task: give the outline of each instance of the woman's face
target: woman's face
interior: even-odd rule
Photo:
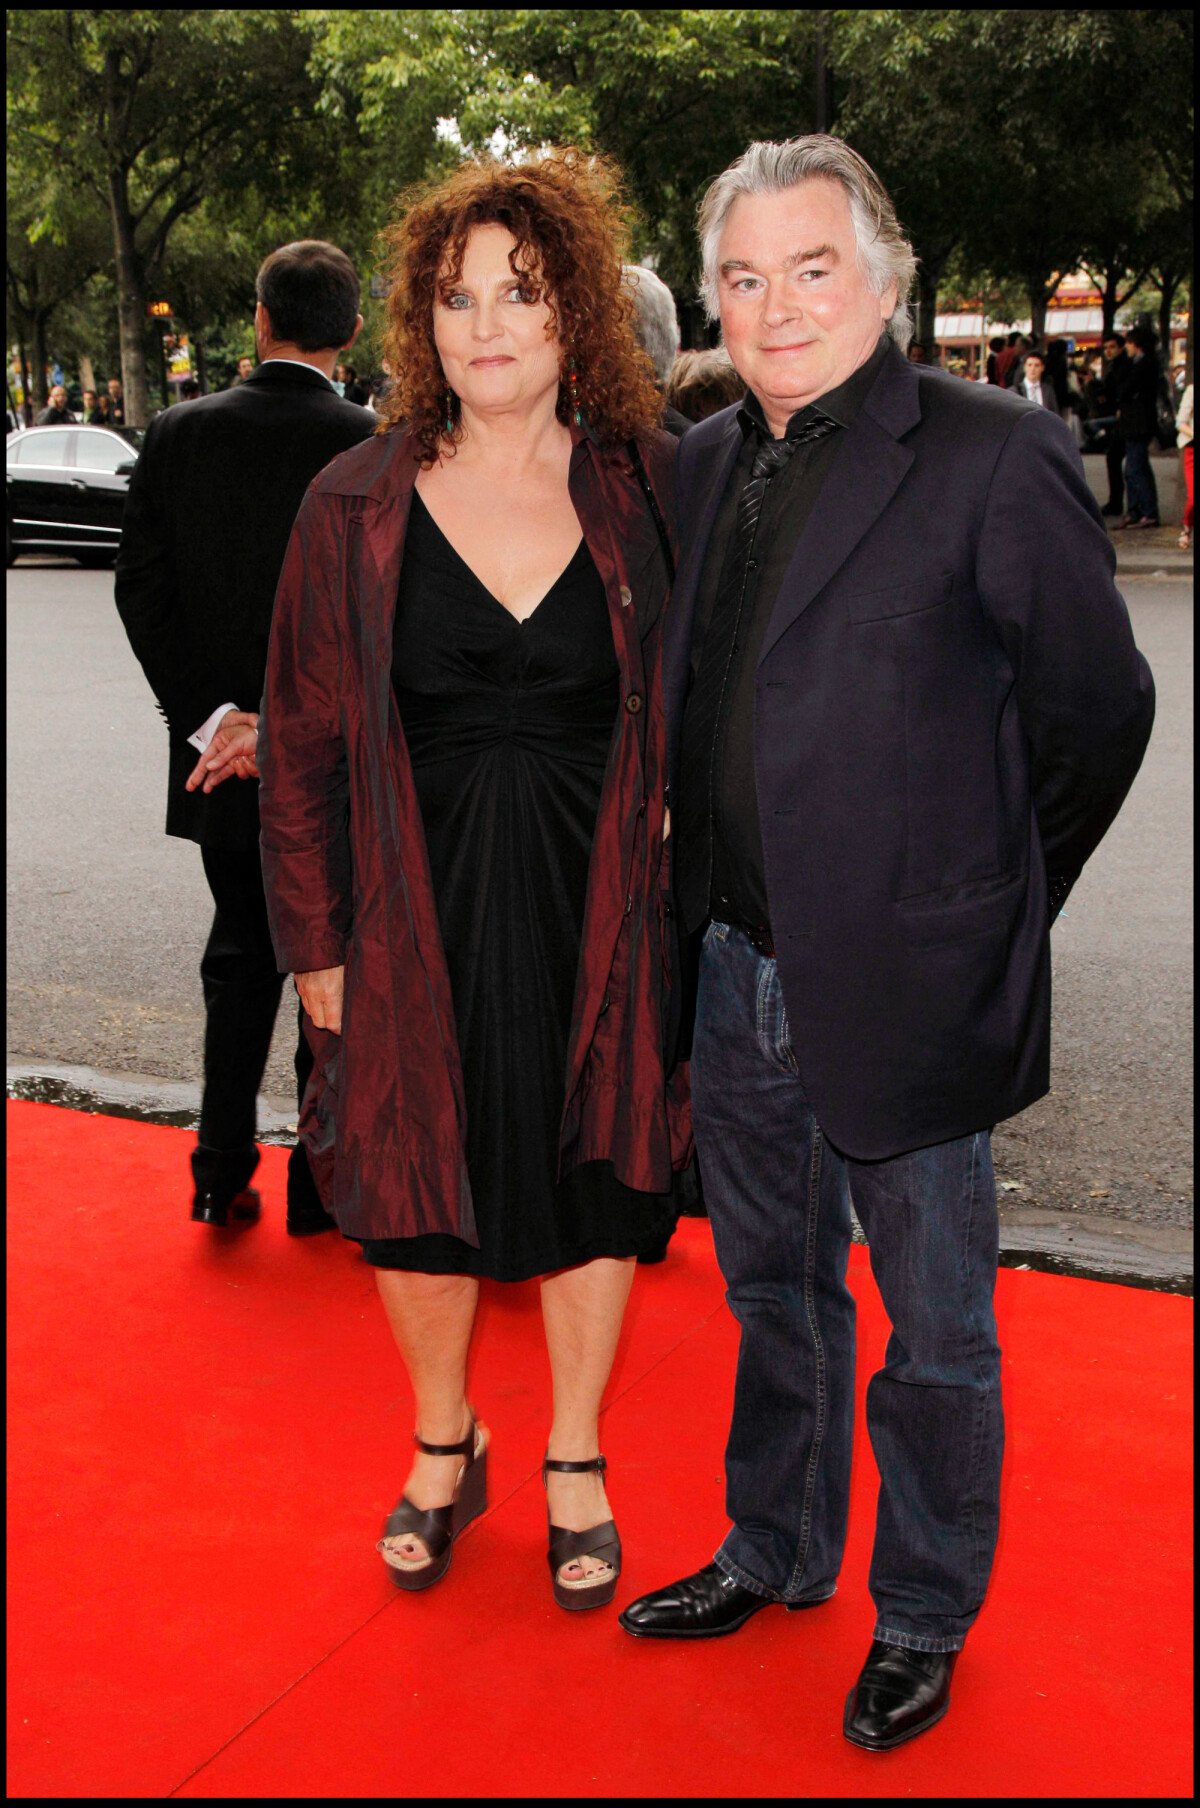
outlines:
[[[557,391],[560,378],[560,344],[556,332],[550,331],[551,313],[535,282],[514,273],[508,261],[516,242],[505,226],[491,224],[474,227],[467,240],[459,281],[443,285],[434,306],[434,339],[447,383],[468,410],[487,416],[523,411]]]

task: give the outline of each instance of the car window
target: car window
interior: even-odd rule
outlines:
[[[75,434],[64,432],[46,432],[22,435],[20,441],[10,452],[22,466],[59,467],[68,464],[68,448]]]
[[[119,466],[132,463],[136,456],[134,448],[104,433],[82,432],[77,436],[75,458],[76,467],[115,474]]]

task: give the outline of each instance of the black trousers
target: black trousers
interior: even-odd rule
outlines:
[[[191,1158],[196,1189],[228,1198],[245,1188],[260,1160],[256,1142],[256,1101],[267,1059],[284,981],[278,970],[269,930],[259,850],[200,847],[203,865],[216,910],[200,969],[206,1010],[203,1090],[198,1144]],[[297,1144],[288,1163],[288,1204],[302,1209],[318,1202],[304,1150]],[[298,1106],[313,1065],[311,1052],[298,1024],[295,1060]]]
[[[1123,508],[1125,490],[1124,477],[1125,442],[1123,438],[1110,430],[1105,456],[1109,491],[1107,506],[1119,511]]]

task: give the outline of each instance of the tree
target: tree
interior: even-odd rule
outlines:
[[[65,304],[77,297],[104,265],[108,250],[103,223],[77,193],[56,195],[56,225],[51,222],[46,209],[47,192],[36,172],[16,156],[10,158],[8,177],[9,206],[6,233],[6,309],[11,338],[18,344],[26,411],[46,405],[45,371],[51,356],[50,323],[61,314]]]
[[[286,188],[291,152],[318,98],[307,68],[310,41],[296,14],[280,11],[50,11],[23,9],[8,14],[10,133],[29,159],[62,173],[68,184],[100,206],[110,221],[128,419],[143,425],[149,413],[145,351],[147,278],[160,266],[174,227],[210,196],[249,180],[266,165]]]

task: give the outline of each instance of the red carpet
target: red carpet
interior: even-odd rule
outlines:
[[[539,1477],[549,1387],[534,1285],[487,1292],[473,1394],[493,1434],[493,1511],[464,1538],[447,1581],[424,1596],[391,1588],[372,1544],[407,1470],[411,1408],[368,1270],[353,1247],[329,1237],[290,1243],[283,1234],[283,1152],[267,1149],[259,1176],[267,1211],[256,1230],[220,1236],[186,1221],[186,1133],[30,1104],[9,1105],[11,1332],[10,1797],[60,1797],[1165,1797],[1191,1795],[1190,1300],[1034,1273],[1002,1272],[998,1291],[1009,1431],[1002,1540],[990,1598],[957,1672],[952,1712],[929,1736],[884,1757],[856,1752],[840,1735],[842,1701],[866,1652],[872,1620],[865,1584],[875,1482],[867,1439],[860,1434],[850,1540],[839,1596],[807,1615],[766,1611],[732,1639],[694,1646],[631,1641],[611,1611],[568,1617],[549,1600]],[[604,1426],[612,1498],[627,1549],[617,1606],[707,1560],[723,1532],[721,1457],[736,1345],[705,1223],[685,1220],[665,1265],[640,1271]],[[886,1324],[861,1250],[851,1269],[860,1308],[862,1381],[881,1358]]]

